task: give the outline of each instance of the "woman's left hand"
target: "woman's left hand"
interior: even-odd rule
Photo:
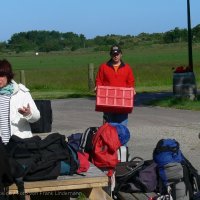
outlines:
[[[18,111],[18,112],[24,116],[27,116],[31,114],[30,106],[28,103],[26,108],[24,105],[23,108],[19,108]]]

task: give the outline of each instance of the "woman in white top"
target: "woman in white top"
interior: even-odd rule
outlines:
[[[12,71],[12,66],[8,61],[4,59],[5,60],[0,60],[0,136],[2,139],[3,143],[7,144],[12,134],[13,135],[17,135],[18,137],[25,138],[31,137],[32,135],[31,129],[29,124],[37,121],[40,117],[40,113],[35,104],[34,100],[33,100],[29,91],[25,86],[21,84],[17,84],[13,79],[14,75]]]

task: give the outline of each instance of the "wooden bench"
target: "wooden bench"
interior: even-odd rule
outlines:
[[[86,176],[76,175],[76,174],[72,176],[59,176],[57,179],[53,180],[38,181],[30,182],[25,182],[24,185],[25,189],[25,193],[30,194],[38,194],[43,195],[41,194],[47,195],[52,193],[50,192],[61,191],[60,194],[63,195],[62,192],[67,191],[79,191],[83,193],[88,199],[93,200],[112,200],[112,198],[101,188],[108,186],[108,182],[109,182],[108,178],[105,173],[104,173],[99,169],[92,164],[91,164],[89,169],[86,173],[82,173]],[[9,187],[9,194],[18,194],[17,186],[14,184]],[[60,192],[56,192],[58,196]],[[63,199],[67,199],[65,198],[63,197]]]
[[[147,200],[151,197],[153,197],[157,195],[154,193],[129,193],[119,192],[119,196],[120,200]]]

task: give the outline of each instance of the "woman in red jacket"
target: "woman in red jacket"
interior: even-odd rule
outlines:
[[[111,47],[110,53],[111,59],[106,63],[101,64],[98,71],[96,78],[96,86],[105,86],[124,87],[132,87],[134,88],[135,79],[134,78],[133,72],[130,66],[122,61],[122,52],[119,46],[115,45]],[[128,120],[128,113],[123,114],[111,113],[104,113],[103,118],[104,118],[104,122],[119,123],[123,124],[123,125],[127,126]],[[135,95],[135,91],[134,89],[134,93]]]

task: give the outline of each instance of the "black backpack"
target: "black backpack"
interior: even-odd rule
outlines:
[[[18,189],[22,186],[23,188],[23,182],[21,185],[21,182],[17,180],[22,176],[23,172],[24,171],[22,166],[15,161],[14,159],[10,158],[5,145],[2,142],[1,136],[0,139],[0,161],[1,159],[0,166],[0,200],[2,200],[7,199],[8,193],[8,187],[14,183],[17,185]],[[24,196],[20,196],[20,199],[24,199]]]
[[[80,148],[80,150],[85,152],[91,154],[93,147],[92,141],[93,137],[97,131],[98,129],[98,127],[89,127],[89,129],[88,127],[82,135],[79,148]]]
[[[0,174],[1,182],[0,188],[2,192],[0,196],[0,200],[7,199],[8,190],[8,186],[13,183],[17,184],[20,200],[25,200],[24,181],[34,181],[56,179],[60,175],[70,175],[75,174],[79,166],[78,157],[77,152],[70,146],[68,144],[65,140],[65,136],[58,133],[53,133],[42,139],[38,136],[34,136],[30,138],[23,139],[16,136],[17,135],[12,135],[8,143],[5,147],[1,142],[1,162],[1,170]]]
[[[53,133],[45,137],[47,138],[42,139],[38,136],[34,136],[30,138],[23,139],[16,136],[17,135],[12,135],[8,144],[7,143],[7,148],[11,158],[17,161],[24,169],[23,180],[28,181],[35,181],[52,179],[56,179],[60,175],[70,175],[75,174],[79,166],[77,153],[73,149],[73,148],[69,146],[65,139],[65,136],[58,133]],[[67,170],[64,172],[60,170],[65,168]]]
[[[0,161],[1,159],[0,164],[0,192],[1,194],[5,192],[5,188],[12,184],[14,182],[13,179],[11,172],[11,168],[8,166],[10,166],[9,164],[8,155],[5,148],[4,143],[3,145],[2,141],[0,137]]]
[[[117,164],[116,169],[115,175],[116,183],[113,194],[113,196],[117,197],[118,196],[118,192],[120,191],[128,193],[141,192],[152,192],[156,190],[157,185],[157,181],[156,164],[152,161],[154,160],[143,160],[142,158],[138,157],[134,157],[134,158],[127,162],[122,162]]]

